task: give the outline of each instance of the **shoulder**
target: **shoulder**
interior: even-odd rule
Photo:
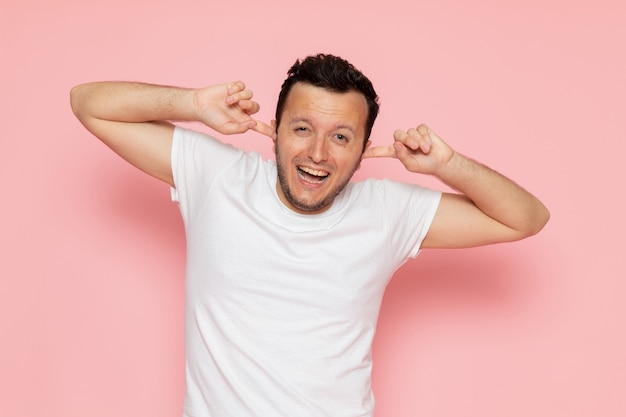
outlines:
[[[402,182],[386,179],[369,178],[363,181],[350,183],[347,189],[349,193],[362,198],[380,198],[382,203],[387,202],[391,204],[396,204],[400,201],[430,199],[434,198],[438,200],[441,196],[442,192],[416,184]]]
[[[183,149],[187,148],[197,150],[205,148],[211,148],[215,150],[225,149],[226,150],[232,149],[241,152],[241,150],[228,143],[223,142],[216,138],[206,133],[180,126],[175,126],[173,136],[173,146]]]
[[[411,223],[420,223],[433,216],[441,200],[442,192],[420,185],[384,179],[368,179],[361,182],[350,183],[346,189],[344,205],[353,211],[365,210],[369,215],[374,217],[381,216],[385,218],[385,222],[407,221]]]

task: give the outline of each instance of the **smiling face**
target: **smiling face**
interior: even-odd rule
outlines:
[[[337,196],[347,184],[359,166],[364,148],[365,127],[368,114],[367,101],[361,93],[354,91],[338,93],[303,83],[296,83],[287,98],[275,142],[275,149],[278,172],[277,189],[278,196],[286,206],[297,212],[305,214],[314,214],[326,211]]]

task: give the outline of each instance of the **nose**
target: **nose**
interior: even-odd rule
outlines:
[[[327,160],[328,156],[328,145],[327,141],[325,137],[321,135],[315,135],[311,140],[308,155],[311,160],[316,163],[322,162]]]

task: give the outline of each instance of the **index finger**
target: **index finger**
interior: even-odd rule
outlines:
[[[255,120],[256,124],[252,129],[253,130],[261,134],[269,137],[273,139],[275,139],[276,132],[275,131],[271,126],[261,121]]]
[[[392,157],[396,157],[396,152],[393,145],[386,146],[378,146],[370,147],[366,149],[362,156],[363,159],[368,158]]]

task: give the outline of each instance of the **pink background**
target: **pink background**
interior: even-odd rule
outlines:
[[[623,239],[626,208],[623,198],[626,98],[626,4],[622,1],[440,1],[435,3],[389,0],[371,4],[361,1],[282,1],[192,2],[107,0],[3,1],[0,7],[0,84],[2,204],[0,210],[0,416],[137,416],[168,417],[180,415],[183,387],[182,325],[184,249],[182,224],[167,187],[126,165],[78,125],[69,108],[68,93],[73,84],[94,80],[117,79],[198,86],[242,78],[255,91],[264,121],[272,118],[277,92],[288,68],[296,58],[320,51],[343,55],[371,77],[381,97],[382,109],[373,137],[375,144],[389,144],[393,130],[428,123],[453,146],[503,172],[536,193],[551,208],[552,220],[540,235],[519,243],[466,250],[426,251],[399,271],[386,293],[374,349],[377,417],[452,416],[626,416],[626,271]],[[395,160],[365,161],[358,177],[381,176],[439,186],[432,179],[407,175]],[[258,134],[228,139],[269,155],[270,143]]]

